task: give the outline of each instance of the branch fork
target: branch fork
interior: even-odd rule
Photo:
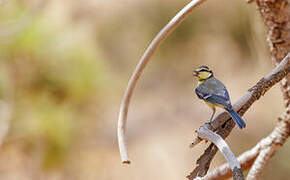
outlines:
[[[219,135],[215,133],[211,130],[208,128],[212,126],[208,123],[206,123],[197,130],[197,134],[200,139],[202,139],[210,141],[216,146],[223,155],[227,161],[231,170],[232,170],[233,174],[234,180],[243,180],[244,178],[240,164],[233,153],[228,145],[223,138]]]

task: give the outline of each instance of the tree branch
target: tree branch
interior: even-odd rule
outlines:
[[[257,157],[260,151],[262,143],[258,143],[254,148],[245,152],[237,158],[240,163],[242,170],[246,170],[250,168],[254,162],[254,161]],[[208,174],[201,179],[207,180],[211,180],[226,179],[231,177],[231,170],[228,164],[226,163],[214,169],[208,173],[206,173]]]
[[[290,52],[280,63],[274,70],[264,77],[254,86],[248,90],[248,92],[233,105],[234,107],[241,116],[249,109],[251,105],[269,90],[273,86],[286,76],[290,71],[290,66],[288,65],[290,57]],[[197,166],[187,177],[191,180],[198,176],[205,176],[209,168],[211,162],[217,151],[217,148],[211,143],[200,158],[196,161]],[[218,134],[225,138],[229,135],[235,124],[228,114],[225,111],[216,117],[211,124],[213,126],[210,126],[211,130],[214,131],[216,130]],[[193,144],[197,144],[195,141]],[[195,140],[197,139],[199,138],[195,138]],[[196,140],[199,141],[201,140]]]
[[[201,126],[197,131],[198,135],[200,138],[208,140],[215,144],[223,155],[227,161],[232,172],[233,172],[233,176],[234,180],[244,180],[244,178],[240,164],[234,155],[230,148],[227,144],[222,137],[208,129],[208,126]]]
[[[286,112],[283,116],[278,118],[278,123],[274,130],[265,138],[264,138],[259,142],[251,149],[245,152],[238,157],[238,162],[239,161],[243,170],[248,170],[251,166],[252,168],[248,174],[248,179],[255,179],[252,177],[259,177],[261,170],[266,164],[265,162],[268,162],[270,156],[273,155],[277,151],[278,147],[282,146],[286,141],[290,134],[290,115]],[[201,179],[210,180],[226,179],[231,177],[231,169],[227,163],[218,167],[211,171],[205,176]],[[263,157],[267,157],[262,160],[262,161],[258,159]]]
[[[231,177],[232,176],[232,172],[227,162],[224,164],[214,169],[208,173],[206,173],[208,174],[200,179],[207,180],[216,180],[227,179]],[[249,169],[252,165],[257,157],[259,152],[259,145],[257,145],[253,148],[245,152],[237,158],[241,166],[241,168],[243,171]]]
[[[262,171],[267,164],[275,153],[279,147],[281,147],[286,141],[290,134],[290,112],[286,112],[284,116],[285,117],[282,117],[278,118],[278,123],[274,130],[272,132],[267,138],[263,139],[264,143],[260,151],[259,155],[255,161],[248,174],[247,179],[251,180],[255,180],[260,178]]]
[[[193,0],[188,4],[174,17],[172,19],[156,36],[150,44],[142,56],[131,77],[129,81],[121,103],[118,121],[118,135],[119,149],[121,157],[122,163],[129,164],[130,162],[128,155],[127,147],[127,143],[125,134],[126,128],[127,115],[130,102],[133,92],[138,80],[140,77],[149,60],[153,54],[163,41],[170,35],[173,30],[177,28],[180,23],[186,19],[193,10],[206,0]]]

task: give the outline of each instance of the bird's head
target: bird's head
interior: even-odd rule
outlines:
[[[208,68],[208,66],[203,65],[199,67],[193,71],[193,76],[197,78],[199,80],[205,80],[213,76],[213,72]]]

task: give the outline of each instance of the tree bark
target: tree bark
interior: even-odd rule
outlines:
[[[290,53],[290,2],[287,0],[256,0],[257,6],[265,25],[267,32],[267,40],[270,48],[270,52],[272,57],[272,61],[277,65],[289,51]],[[289,90],[290,82],[290,76],[288,75],[281,83],[281,89],[283,94],[284,100],[284,104],[288,111],[290,101],[290,88]]]

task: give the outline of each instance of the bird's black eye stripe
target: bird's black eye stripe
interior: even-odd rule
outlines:
[[[198,72],[208,72],[212,73],[212,71],[206,69],[202,69]]]

